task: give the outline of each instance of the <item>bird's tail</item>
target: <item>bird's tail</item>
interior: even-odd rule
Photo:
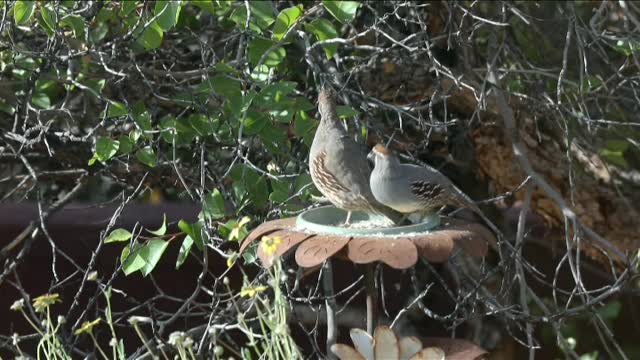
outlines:
[[[458,194],[455,201],[457,206],[469,209],[475,213],[482,219],[486,226],[492,230],[497,238],[501,237],[502,235],[501,231],[498,228],[484,213],[475,203],[472,199],[458,189],[456,188]]]

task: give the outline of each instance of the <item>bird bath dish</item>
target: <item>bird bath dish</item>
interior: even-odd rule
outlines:
[[[424,234],[429,232],[440,225],[440,217],[435,214],[428,215],[418,223],[404,226],[388,226],[389,221],[383,215],[374,215],[363,212],[353,211],[350,226],[343,226],[347,215],[347,211],[330,206],[325,206],[308,210],[300,214],[296,219],[296,228],[310,232],[321,234],[348,235],[392,236],[412,234]]]

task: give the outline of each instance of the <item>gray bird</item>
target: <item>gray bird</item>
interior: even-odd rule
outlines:
[[[335,92],[326,86],[320,91],[318,108],[321,120],[316,132],[310,149],[309,166],[311,177],[318,190],[335,206],[348,212],[345,224],[349,224],[352,211],[361,211],[376,214],[382,214],[396,223],[403,217],[376,201],[369,186],[369,177],[371,172],[366,159],[366,154],[363,148],[352,139],[343,126],[337,114],[336,107]]]
[[[374,161],[375,166],[370,178],[370,187],[377,201],[403,214],[419,213],[423,215],[434,212],[445,205],[468,208],[482,216],[482,212],[472,200],[460,190],[444,175],[432,167],[409,164],[402,164],[394,153],[383,145],[379,144],[374,147],[368,157]]]

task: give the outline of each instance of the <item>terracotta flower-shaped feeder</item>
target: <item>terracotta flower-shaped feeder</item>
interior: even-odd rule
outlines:
[[[384,326],[378,326],[375,330],[373,336],[361,329],[351,329],[350,336],[354,345],[336,344],[331,347],[332,352],[341,360],[474,360],[482,358],[487,352],[483,349],[465,340],[446,338],[426,338],[422,341],[415,337],[398,337],[391,328]]]
[[[340,227],[346,217],[345,211],[329,206],[310,210],[297,217],[269,221],[260,225],[247,236],[240,248],[241,253],[257,239],[262,240],[256,252],[265,267],[272,266],[273,260],[297,246],[295,258],[298,265],[306,268],[315,267],[334,255],[343,256],[358,264],[365,264],[380,261],[395,269],[406,269],[414,266],[420,256],[431,262],[445,262],[456,248],[460,248],[469,255],[479,257],[486,255],[489,243],[497,242],[492,232],[482,225],[449,218],[443,218],[433,215],[424,219],[421,223],[398,227],[380,227],[368,228],[363,225],[380,223],[380,218],[363,213],[353,212],[351,227]]]

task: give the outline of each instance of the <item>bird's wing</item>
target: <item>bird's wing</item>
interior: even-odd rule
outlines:
[[[369,198],[373,198],[369,186],[370,169],[367,162],[364,150],[352,139],[345,133],[344,137],[333,146],[325,149],[326,153],[326,167],[339,179],[343,179],[344,185],[348,187],[351,191]]]
[[[477,207],[474,202],[451,182],[447,177],[432,167],[424,167],[413,165],[409,165],[411,168],[410,184],[412,193],[425,202],[431,202],[435,204],[450,205],[468,208],[476,211]]]
[[[341,192],[346,192],[350,189],[340,182],[330,167],[327,166],[327,153],[324,151],[320,151],[314,158],[311,164],[313,173],[317,179],[327,191],[330,191],[334,193]]]

